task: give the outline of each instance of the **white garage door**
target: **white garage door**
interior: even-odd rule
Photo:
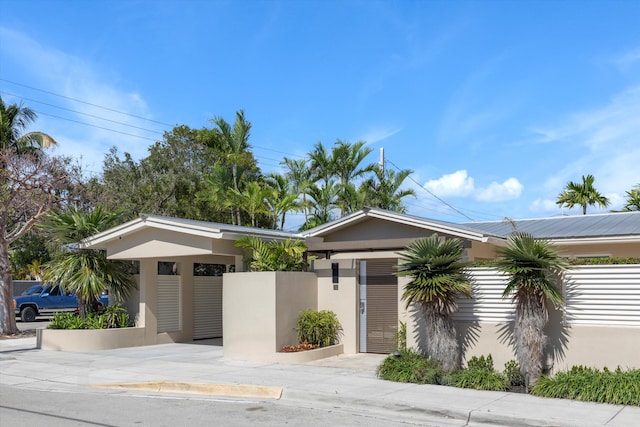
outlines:
[[[198,339],[215,338],[222,337],[222,276],[200,276],[194,277],[193,298],[193,338]]]

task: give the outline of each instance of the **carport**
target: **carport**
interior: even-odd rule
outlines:
[[[222,336],[222,297],[223,291],[222,276],[224,272],[243,271],[243,250],[235,246],[235,241],[242,236],[252,235],[269,240],[296,238],[293,234],[276,231],[152,215],[142,215],[136,219],[91,237],[83,243],[86,247],[106,250],[109,259],[134,260],[139,266],[137,277],[138,289],[124,304],[135,321],[137,327],[144,328],[144,344],[156,344],[174,342],[187,342],[197,339],[217,338]]]

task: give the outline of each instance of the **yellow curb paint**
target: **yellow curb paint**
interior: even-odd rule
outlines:
[[[220,396],[272,399],[280,399],[282,392],[282,388],[276,387],[245,385],[212,384],[168,382],[161,382],[130,383],[116,384],[93,384],[92,387],[138,390],[149,390],[157,392],[174,393],[202,394]]]

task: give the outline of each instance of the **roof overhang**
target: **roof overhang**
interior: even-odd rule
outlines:
[[[465,239],[484,243],[488,242],[495,243],[504,239],[485,234],[481,232],[458,226],[455,224],[442,221],[433,221],[426,219],[407,215],[390,211],[372,208],[365,208],[359,211],[340,219],[306,231],[301,234],[308,238],[321,238],[326,235],[355,224],[368,218],[374,218],[414,227],[431,231],[435,233],[441,233]]]
[[[279,231],[236,226],[152,215],[142,215],[138,218],[97,234],[81,242],[82,247],[106,250],[109,258],[116,259],[135,259],[170,256],[211,255],[239,255],[243,253],[242,249],[235,247],[235,241],[243,236],[252,235],[260,238],[272,240],[301,239],[299,235]]]

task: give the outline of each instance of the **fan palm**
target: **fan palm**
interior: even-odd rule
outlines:
[[[548,317],[548,301],[557,306],[563,303],[563,297],[555,279],[569,266],[549,241],[538,239],[527,233],[514,233],[509,239],[506,247],[498,248],[497,252],[501,257],[497,263],[497,267],[509,275],[507,285],[503,293],[503,298],[512,298],[516,305],[514,331],[515,347],[518,362],[528,387],[536,381],[541,373],[546,337],[544,330]]]
[[[43,278],[46,282],[59,283],[67,291],[75,292],[78,299],[81,317],[85,315],[99,298],[100,294],[103,290],[108,289],[111,296],[119,300],[124,300],[135,286],[130,273],[130,264],[123,261],[107,259],[105,251],[83,248],[79,241],[118,224],[123,214],[119,212],[107,212],[101,207],[95,208],[92,212],[86,213],[75,207],[70,207],[65,212],[53,212],[39,227],[56,239],[60,247],[60,252],[49,262],[44,267]]]
[[[427,355],[441,364],[448,371],[458,368],[460,359],[459,347],[452,315],[457,309],[457,297],[471,297],[472,293],[471,281],[465,270],[465,264],[462,260],[463,248],[459,239],[442,240],[436,235],[426,238],[418,239],[400,253],[405,262],[399,265],[398,276],[410,276],[410,281],[406,284],[402,297],[408,308],[413,302],[421,305],[426,325]]]
[[[582,206],[583,215],[586,215],[588,206],[598,205],[602,207],[607,207],[610,203],[609,199],[597,191],[593,185],[595,179],[592,174],[586,176],[582,176],[582,183],[574,182],[572,181],[568,182],[564,190],[560,193],[556,202],[560,206],[567,206],[568,208],[572,208],[576,205]]]
[[[29,108],[16,104],[6,105],[0,96],[0,150],[15,149],[19,155],[26,152],[33,152],[56,144],[56,141],[48,135],[42,132],[33,132],[23,133],[26,129],[37,117],[36,113]]]

